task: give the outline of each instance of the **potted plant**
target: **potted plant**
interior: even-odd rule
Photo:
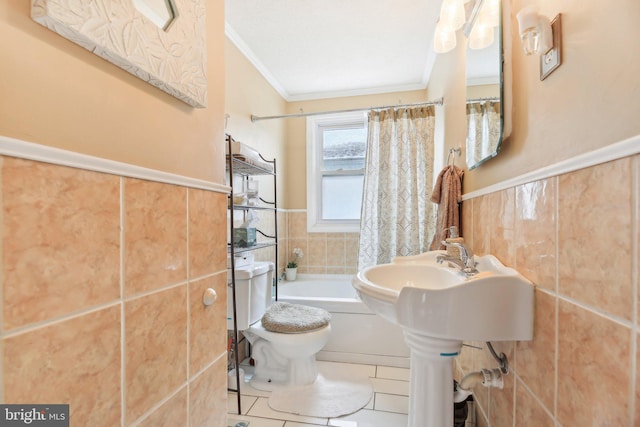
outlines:
[[[294,258],[287,263],[285,271],[286,280],[291,281],[295,280],[297,275],[297,268],[298,266],[297,261],[303,257],[303,251],[299,248],[294,248],[293,250]]]

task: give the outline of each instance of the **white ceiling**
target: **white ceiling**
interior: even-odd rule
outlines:
[[[442,0],[226,0],[226,19],[225,32],[228,37],[287,101],[293,101],[422,89],[426,88],[435,58],[432,48],[432,38]]]

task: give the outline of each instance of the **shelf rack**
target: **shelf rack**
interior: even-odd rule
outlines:
[[[276,159],[268,160],[260,155],[261,160],[273,166],[272,170],[253,164],[241,157],[233,154],[233,146],[234,140],[228,133],[225,138],[227,146],[226,167],[231,189],[228,202],[230,235],[228,246],[228,251],[230,262],[232,302],[233,308],[233,332],[232,343],[235,360],[236,389],[227,388],[231,391],[237,392],[237,402],[238,414],[241,414],[241,381],[239,368],[240,364],[238,346],[239,346],[237,320],[236,286],[235,253],[253,251],[271,247],[275,247],[274,253],[275,269],[274,273],[275,291],[275,297],[277,301],[278,237],[277,204]],[[256,231],[270,240],[266,242],[261,242],[249,247],[238,247],[234,244],[233,233],[236,212],[242,212],[243,216],[250,210],[263,210],[273,211],[274,217],[274,236],[268,235],[259,230]],[[271,175],[273,179],[273,201],[268,201],[261,198],[258,199],[267,206],[251,206],[243,204],[235,205],[233,178],[238,175],[242,176],[243,182],[251,176]]]

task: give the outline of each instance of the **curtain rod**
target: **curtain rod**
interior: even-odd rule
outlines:
[[[304,112],[292,114],[269,116],[259,116],[251,115],[251,121],[254,122],[261,120],[302,117],[317,115],[321,115],[338,113],[342,113],[363,111],[384,109],[391,108],[396,108],[429,105],[436,105],[440,106],[445,104],[443,98],[436,99],[438,100],[406,104],[401,104],[382,106],[377,107],[359,108],[327,111],[304,113]]]
[[[468,99],[467,98],[466,103],[476,102],[487,101],[500,101],[500,97],[480,97],[482,98],[478,98]]]

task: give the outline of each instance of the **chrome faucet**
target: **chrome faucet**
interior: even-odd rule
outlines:
[[[477,274],[478,272],[474,258],[474,256],[470,249],[461,243],[457,243],[442,241],[441,243],[446,247],[452,246],[459,250],[459,257],[455,257],[443,254],[436,257],[436,261],[439,263],[443,263],[445,261],[456,266],[463,273],[468,277]]]

